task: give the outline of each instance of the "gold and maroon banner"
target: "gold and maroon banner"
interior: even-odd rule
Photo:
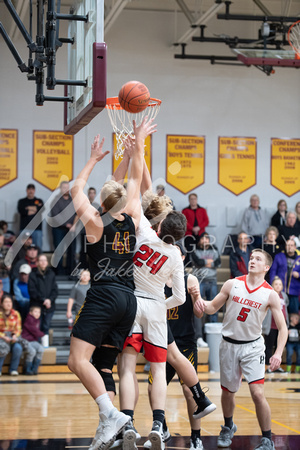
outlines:
[[[174,135],[167,135],[167,147],[166,176],[166,181],[176,189],[185,194],[195,189],[204,183],[205,148],[205,136]]]
[[[220,185],[236,195],[239,195],[256,184],[256,138],[252,137],[219,137],[218,162],[218,181]]]
[[[149,171],[151,177],[152,171],[152,135],[148,135],[145,141],[144,158]],[[119,157],[116,161],[115,156],[117,149],[117,142],[116,135],[117,134],[113,133],[113,145],[112,166],[112,172],[113,174],[121,162],[123,157]],[[124,181],[125,182],[127,182],[127,174]]]
[[[33,131],[33,179],[37,181],[53,192],[59,185],[62,180],[66,180],[68,181],[73,179],[73,136],[64,134],[64,132],[56,131]]]
[[[300,139],[291,139],[271,138],[271,185],[286,195],[291,196],[298,193],[300,189]]]
[[[18,131],[15,129],[0,129],[0,188],[11,182],[17,178],[17,168],[18,146]]]

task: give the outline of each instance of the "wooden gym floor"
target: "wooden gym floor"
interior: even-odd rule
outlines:
[[[98,423],[98,414],[96,405],[76,377],[65,369],[65,373],[45,373],[30,377],[23,376],[13,377],[4,374],[0,379],[0,449],[49,449],[53,450],[68,449],[86,449],[90,444]],[[285,450],[300,450],[300,375],[294,374],[289,375],[273,374],[266,375],[265,390],[272,412],[272,430],[276,449]],[[238,428],[230,448],[234,450],[249,450],[254,448],[260,440],[260,430],[256,419],[254,407],[250,397],[247,385],[244,381],[236,397],[236,406],[234,421]],[[166,448],[172,450],[189,449],[189,441],[190,431],[185,402],[180,385],[177,380],[169,384],[166,407],[166,418],[172,437],[166,444]],[[201,385],[209,388],[208,396],[217,406],[217,410],[201,420],[201,433],[205,450],[217,448],[217,436],[223,423],[220,399],[219,373],[198,373]],[[135,425],[142,437],[138,445],[140,450],[151,428],[152,418],[147,396],[147,374],[138,373],[140,397],[135,414]],[[115,402],[118,407],[118,397]]]

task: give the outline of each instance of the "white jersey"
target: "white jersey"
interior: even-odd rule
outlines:
[[[136,242],[134,260],[134,269],[135,295],[141,297],[152,298],[161,302],[165,302],[164,286],[170,277],[172,280],[172,297],[167,300],[167,307],[169,308],[184,303],[185,299],[184,272],[183,262],[181,258],[180,251],[174,246],[163,242],[152,228],[150,223],[142,213],[140,223],[136,235]]]
[[[226,303],[226,311],[223,322],[222,335],[237,341],[252,341],[257,339],[261,336],[263,320],[267,312],[268,306],[268,300],[270,295],[273,290],[271,286],[265,281],[257,288],[253,290],[250,290],[246,282],[246,275],[233,279],[233,285],[231,289],[229,297]]]

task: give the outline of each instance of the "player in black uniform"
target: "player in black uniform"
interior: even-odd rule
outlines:
[[[138,128],[133,122],[136,143],[132,161],[131,172],[126,192],[124,188],[114,181],[106,182],[101,191],[100,198],[103,211],[101,215],[90,203],[83,190],[90,174],[97,163],[108,153],[102,151],[104,139],[100,142],[100,135],[96,136],[92,145],[90,159],[77,178],[71,191],[75,209],[86,230],[91,277],[91,285],[85,301],[76,318],[72,332],[70,351],[68,366],[78,377],[98,405],[100,418],[95,437],[90,447],[93,450],[106,450],[114,441],[116,436],[131,418],[115,409],[107,392],[114,391],[112,369],[117,353],[122,350],[124,341],[134,320],[136,311],[136,299],[134,295],[133,268],[133,254],[135,239],[135,230],[139,223],[141,207],[139,196],[142,174],[144,143],[146,136],[156,131],[156,126],[146,117]],[[95,349],[98,348],[98,364],[100,361],[100,371],[96,370],[90,360]]]
[[[202,390],[197,375],[197,345],[193,320],[193,315],[195,314],[194,305],[200,297],[199,283],[195,276],[185,272],[184,278],[185,282],[186,299],[185,303],[177,307],[167,310],[168,326],[168,342],[166,372],[167,385],[169,384],[176,373],[178,374],[187,403],[188,414],[191,427],[190,450],[202,450],[203,448],[200,433],[200,419],[214,411],[217,407],[206,396]],[[164,441],[169,440],[170,434],[165,420],[163,426]],[[179,249],[184,260],[186,253],[184,247],[179,241],[175,244]],[[165,289],[166,299],[172,295],[172,288],[166,285]],[[152,376],[150,370],[149,375],[149,391],[151,388]],[[150,441],[145,441],[144,448],[150,448]],[[188,293],[193,287],[193,294]]]

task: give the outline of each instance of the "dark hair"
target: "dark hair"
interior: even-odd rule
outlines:
[[[88,193],[89,192],[92,190],[96,192],[96,189],[93,187],[91,187],[88,189]]]
[[[4,298],[9,298],[11,301],[13,306],[13,299],[11,295],[7,293],[4,293],[0,301],[1,305],[2,305],[4,300],[6,299]]]
[[[28,184],[26,189],[35,189],[35,185],[33,183],[29,183],[31,184]]]
[[[8,226],[8,224],[5,220],[1,220],[0,223],[0,228],[1,230],[4,226]]]
[[[159,236],[165,243],[173,244],[184,236],[186,231],[186,225],[187,223],[186,218],[181,212],[177,211],[171,211],[161,223],[161,228]]]

